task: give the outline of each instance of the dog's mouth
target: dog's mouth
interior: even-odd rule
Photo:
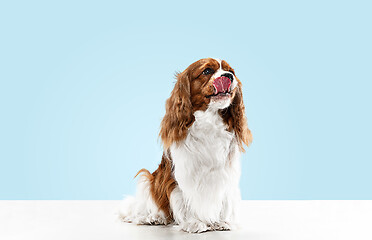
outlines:
[[[207,96],[207,98],[221,98],[230,97],[231,95],[231,80],[228,78],[223,76],[217,78],[213,81],[213,85],[214,91],[212,95]]]

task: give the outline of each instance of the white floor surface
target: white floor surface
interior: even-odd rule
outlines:
[[[242,206],[240,228],[234,231],[220,232],[210,232],[199,234],[190,234],[180,231],[177,226],[137,226],[133,224],[124,223],[119,221],[116,214],[120,201],[0,201],[0,240],[7,240],[20,239],[55,240],[64,239],[69,240],[82,239],[93,240],[97,239],[112,240],[125,240],[138,239],[142,240],[161,239],[211,239],[215,240],[224,239],[238,240],[275,239],[294,239],[298,240],[307,239],[318,240],[325,239],[329,240],[350,239],[360,240],[365,239],[372,240],[372,201],[243,201]]]

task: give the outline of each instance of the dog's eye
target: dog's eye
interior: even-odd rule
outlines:
[[[229,72],[233,74],[234,75],[235,75],[233,70],[229,70]]]
[[[210,68],[206,68],[203,72],[204,75],[208,75],[213,73],[214,71]]]

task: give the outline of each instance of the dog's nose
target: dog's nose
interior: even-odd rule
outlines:
[[[225,73],[220,76],[223,76],[229,78],[232,82],[233,80],[233,75],[230,73]]]

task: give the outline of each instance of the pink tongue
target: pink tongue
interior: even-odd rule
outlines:
[[[214,94],[222,93],[226,93],[228,91],[231,84],[231,80],[229,78],[222,76],[223,77],[219,77],[214,80],[213,84],[217,92]]]

